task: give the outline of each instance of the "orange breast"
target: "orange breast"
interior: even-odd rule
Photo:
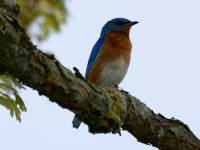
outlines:
[[[92,83],[96,83],[98,84],[100,77],[102,71],[106,65],[106,64],[111,63],[116,60],[122,58],[125,62],[125,63],[129,64],[130,62],[131,49],[132,47],[129,37],[129,33],[121,32],[110,32],[106,34],[106,39],[104,43],[101,47],[101,49],[99,52],[88,76],[88,81]]]

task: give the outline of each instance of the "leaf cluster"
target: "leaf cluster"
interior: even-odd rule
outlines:
[[[21,122],[21,112],[26,111],[27,111],[26,107],[23,101],[18,92],[17,88],[23,88],[22,84],[20,83],[15,79],[7,75],[1,75],[0,78],[0,105],[4,106],[6,108],[10,111],[10,114],[12,117],[15,116],[17,120]]]
[[[19,19],[21,23],[25,28],[31,35],[32,37],[36,36],[35,37],[40,41],[47,39],[51,33],[55,32],[59,32],[62,24],[66,22],[67,14],[67,10],[65,6],[64,0],[17,0],[18,5],[20,6],[20,10]],[[36,34],[38,35],[34,35],[35,33],[36,32],[31,32],[29,29],[34,23],[34,28],[36,28],[40,31]]]

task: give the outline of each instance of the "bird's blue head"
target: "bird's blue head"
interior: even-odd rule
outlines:
[[[114,31],[129,31],[132,26],[138,23],[137,21],[131,21],[127,19],[123,18],[115,18],[111,20],[106,23],[103,27],[101,33],[101,35],[105,35],[107,32]]]

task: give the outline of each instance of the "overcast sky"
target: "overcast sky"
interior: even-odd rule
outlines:
[[[124,80],[120,86],[143,101],[143,102],[157,113],[160,113],[169,118],[174,117],[179,119],[188,124],[192,131],[200,138],[200,103],[200,15],[200,0],[169,0],[165,1],[157,0],[102,0],[98,1],[90,0],[77,0],[75,1],[67,1],[66,3],[70,13],[68,23],[63,26],[61,33],[52,35],[50,39],[38,46],[42,49],[55,54],[56,58],[68,68],[75,66],[84,74],[87,62],[91,49],[98,38],[102,27],[106,21],[116,17],[123,17],[140,22],[131,31],[131,40],[133,43],[133,50],[131,64],[128,72]],[[1,142],[0,149],[5,150],[40,150],[44,149],[53,150],[66,150],[73,149],[78,150],[82,149],[93,150],[112,149],[119,150],[123,149],[130,150],[157,150],[154,147],[140,143],[131,135],[123,130],[122,136],[107,134],[103,134],[95,135],[88,133],[88,127],[82,124],[78,130],[72,128],[71,122],[74,115],[67,110],[62,108],[51,102],[44,96],[38,96],[37,92],[27,88],[20,92],[28,108],[28,112],[22,114],[22,124],[18,123],[15,119],[10,118],[8,111],[0,106],[0,117],[1,121],[0,126],[0,140]]]

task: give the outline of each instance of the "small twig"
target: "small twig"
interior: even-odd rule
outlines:
[[[126,95],[129,95],[129,92],[122,89],[120,89],[121,92]]]
[[[129,95],[129,92],[126,91],[121,88],[117,85],[115,83],[114,87],[116,88],[121,92],[126,95]]]
[[[74,75],[78,78],[83,79],[81,80],[85,80],[84,76],[82,75],[77,67],[73,67],[74,72],[75,71]]]

